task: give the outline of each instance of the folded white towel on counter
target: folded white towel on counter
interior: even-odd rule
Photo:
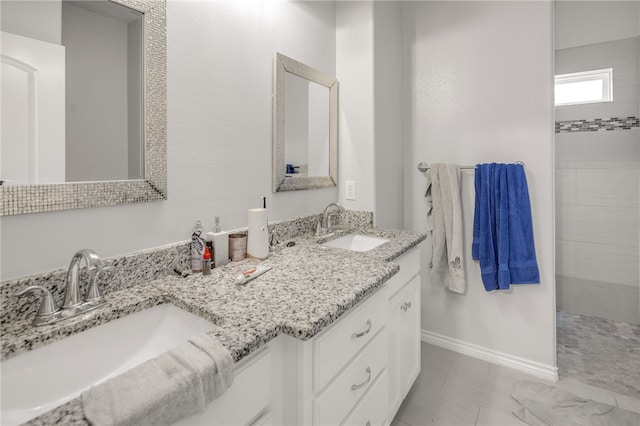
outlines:
[[[167,425],[191,415],[203,412],[208,404],[227,390],[233,384],[235,364],[228,350],[214,338],[205,334],[189,341],[120,375],[87,390],[81,395],[85,417],[94,425]]]
[[[432,261],[430,267],[431,278],[435,284],[443,285],[453,292],[464,293],[466,286],[466,280],[463,262],[464,240],[460,191],[459,167],[454,164],[432,164],[431,168],[427,173],[428,183],[426,196],[428,205],[427,222],[432,238]]]

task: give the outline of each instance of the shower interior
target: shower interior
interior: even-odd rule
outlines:
[[[556,2],[556,40],[555,75],[598,69],[613,68],[613,101],[556,107],[556,285],[558,369],[561,378],[569,378],[640,399],[640,257],[639,253],[640,131],[638,124],[640,97],[639,70],[640,28],[635,28],[634,36],[587,43],[558,43],[575,29],[575,40],[579,40],[580,24],[598,14],[594,10],[607,13],[603,2]],[[621,8],[621,14],[629,14],[631,8],[635,7],[635,26],[639,26],[640,6],[635,2],[609,2],[607,7]],[[608,20],[619,25],[620,20]]]

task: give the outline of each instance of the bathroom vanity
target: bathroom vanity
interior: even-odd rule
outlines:
[[[184,419],[178,425],[217,424],[248,424],[255,425],[278,424],[301,425],[382,425],[390,423],[420,371],[420,278],[418,274],[420,262],[419,248],[414,248],[394,261],[399,265],[399,271],[377,290],[311,339],[302,340],[286,335],[279,336],[239,363],[235,383],[229,391],[210,405],[204,414]]]
[[[370,218],[363,224],[344,221],[340,229],[326,236],[314,237],[310,231],[317,219],[313,217],[298,219],[297,224],[274,225],[283,242],[295,242],[293,246],[282,245],[262,263],[273,269],[242,287],[234,283],[235,264],[215,269],[209,277],[198,274],[185,277],[167,273],[151,280],[105,290],[106,304],[86,315],[53,325],[33,328],[23,308],[2,324],[2,356],[5,360],[112,320],[162,304],[170,304],[211,322],[213,328],[207,332],[228,349],[236,363],[236,374],[232,387],[208,406],[206,412],[180,420],[177,424],[270,424],[311,425],[346,424],[383,425],[391,421],[420,370],[420,244],[426,237],[421,233],[370,228]],[[32,420],[32,424],[86,422],[79,397],[75,397]],[[388,240],[366,252],[330,246],[330,241],[352,232]],[[34,281],[42,282],[38,276],[2,283],[3,296]],[[106,259],[107,265],[121,262]],[[162,257],[156,253],[148,258]],[[178,247],[177,253],[187,253]]]

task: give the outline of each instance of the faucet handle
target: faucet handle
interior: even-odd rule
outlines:
[[[53,298],[51,291],[44,287],[36,285],[32,285],[27,287],[22,290],[15,293],[14,296],[19,297],[24,295],[33,291],[39,290],[43,292],[43,296],[38,311],[34,320],[34,323],[39,319],[50,317],[54,314],[59,311],[59,309]]]
[[[102,293],[98,284],[98,279],[102,272],[106,270],[114,269],[114,266],[103,266],[98,268],[95,274],[88,287],[86,296],[85,301],[88,302],[98,302],[103,301],[104,297]]]
[[[315,234],[313,235],[318,236],[320,236],[324,234],[325,233],[324,230],[322,222],[323,221],[322,218],[318,218],[316,225]]]
[[[275,249],[278,247],[279,241],[276,236],[276,234],[275,229],[272,229],[269,233],[269,245],[271,250]]]

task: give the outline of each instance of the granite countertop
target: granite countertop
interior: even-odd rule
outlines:
[[[216,326],[209,334],[216,337],[230,352],[236,363],[282,333],[303,340],[310,339],[359,302],[375,291],[400,269],[393,261],[426,239],[424,234],[408,231],[366,228],[354,230],[360,233],[389,239],[389,241],[367,252],[358,252],[335,248],[324,247],[322,243],[348,233],[344,229],[319,238],[309,234],[291,239],[296,244],[287,248],[285,244],[260,263],[273,269],[242,286],[235,285],[235,275],[247,266],[236,262],[213,270],[211,275],[194,274],[184,278],[177,275],[165,276],[144,284],[108,294],[106,305],[90,313],[50,326],[32,327],[27,320],[17,321],[3,328],[2,342],[3,358],[7,358],[114,319],[163,303],[170,303],[213,322]],[[28,424],[50,424],[55,422],[86,424],[79,397],[33,420]]]

